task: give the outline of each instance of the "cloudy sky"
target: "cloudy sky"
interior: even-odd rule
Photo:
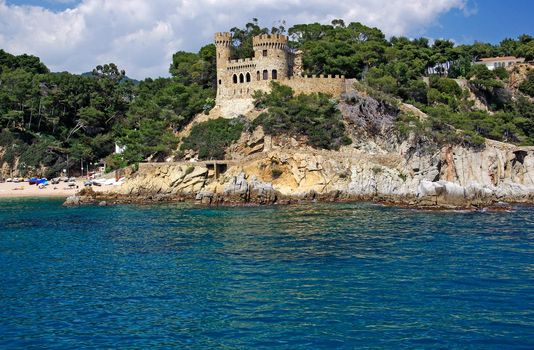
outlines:
[[[534,1],[528,0],[333,0],[0,0],[0,48],[14,54],[29,53],[39,56],[54,72],[66,70],[76,73],[88,71],[98,64],[114,62],[130,76],[139,79],[147,77],[167,76],[172,54],[179,50],[195,51],[212,40],[213,32],[225,31],[234,26],[242,26],[253,17],[260,19],[260,25],[269,27],[284,19],[288,25],[315,22],[327,23],[336,18],[343,18],[346,22],[359,21],[367,25],[379,27],[388,35],[405,35],[411,37],[450,38],[459,43],[470,42],[474,40],[497,42],[506,37],[515,37],[522,33],[534,34],[534,25],[531,17],[534,12]]]

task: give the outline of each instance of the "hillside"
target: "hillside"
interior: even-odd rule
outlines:
[[[198,53],[176,52],[170,65],[171,78],[147,79],[135,84],[125,78],[126,73],[111,63],[96,67],[89,76],[50,72],[38,58],[26,55],[16,56],[0,51],[0,177],[35,175],[52,177],[66,167],[71,174],[78,174],[81,164],[86,170],[98,163],[105,163],[110,170],[141,162],[234,157],[232,149],[239,149],[239,139],[260,128],[269,140],[290,140],[289,145],[306,145],[310,152],[346,152],[356,150],[383,153],[393,152],[391,133],[398,135],[400,145],[411,135],[419,137],[417,142],[434,147],[461,147],[471,152],[483,151],[490,140],[521,146],[534,145],[534,105],[532,100],[534,76],[528,64],[519,72],[502,69],[492,71],[471,62],[478,56],[518,55],[532,61],[534,40],[529,34],[515,39],[506,39],[496,45],[478,43],[458,46],[447,40],[437,40],[431,45],[427,39],[386,38],[380,30],[357,23],[346,24],[336,20],[332,25],[302,24],[289,28],[288,48],[302,51],[302,74],[344,75],[358,92],[349,97],[309,95],[291,96],[287,90],[278,96],[261,94],[243,103],[234,100],[215,107],[216,85],[216,53],[214,44],[205,45]],[[272,32],[255,22],[230,31],[240,39],[232,43],[231,58],[250,57],[253,36]],[[353,109],[370,107],[359,102],[362,97],[370,98],[383,108],[382,118],[375,119],[365,110],[355,119]],[[429,69],[446,65],[450,66],[447,77],[439,68],[438,74],[428,75]],[[123,154],[113,154],[115,143],[126,148]],[[214,121],[223,117],[226,122]]]

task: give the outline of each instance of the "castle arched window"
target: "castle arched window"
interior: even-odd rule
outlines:
[[[263,80],[268,80],[268,70],[263,70]]]
[[[269,50],[263,50],[262,53],[263,57],[267,57],[268,51]]]
[[[233,83],[236,84],[237,84],[237,76],[235,73],[233,76]]]
[[[242,73],[239,75],[239,82],[242,83],[244,82],[244,77]]]
[[[246,82],[250,82],[251,81],[251,77],[250,73],[247,72],[246,75]]]
[[[223,84],[222,83],[222,81],[220,78],[218,81],[219,85]]]
[[[257,79],[259,82],[260,78],[260,71],[257,71]]]
[[[272,71],[272,79],[275,80],[277,79],[277,71],[278,70],[274,69]]]

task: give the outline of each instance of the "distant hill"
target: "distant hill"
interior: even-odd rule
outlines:
[[[120,81],[123,82],[129,81],[131,82],[135,85],[137,85],[141,82],[138,80],[134,79],[127,76],[126,76]],[[93,73],[91,72],[84,72],[86,73],[82,73],[81,76],[93,76]]]

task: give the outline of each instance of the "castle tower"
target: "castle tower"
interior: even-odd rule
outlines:
[[[226,74],[227,67],[231,56],[231,46],[232,38],[231,33],[225,32],[215,33],[214,37],[216,49],[216,66],[217,70],[218,88],[225,82],[222,81]]]
[[[263,63],[262,66],[269,69],[263,69],[260,73],[263,79],[266,70],[269,79],[283,79],[289,77],[288,60],[288,37],[280,34],[275,34],[271,35],[265,34],[253,37],[254,59]]]

